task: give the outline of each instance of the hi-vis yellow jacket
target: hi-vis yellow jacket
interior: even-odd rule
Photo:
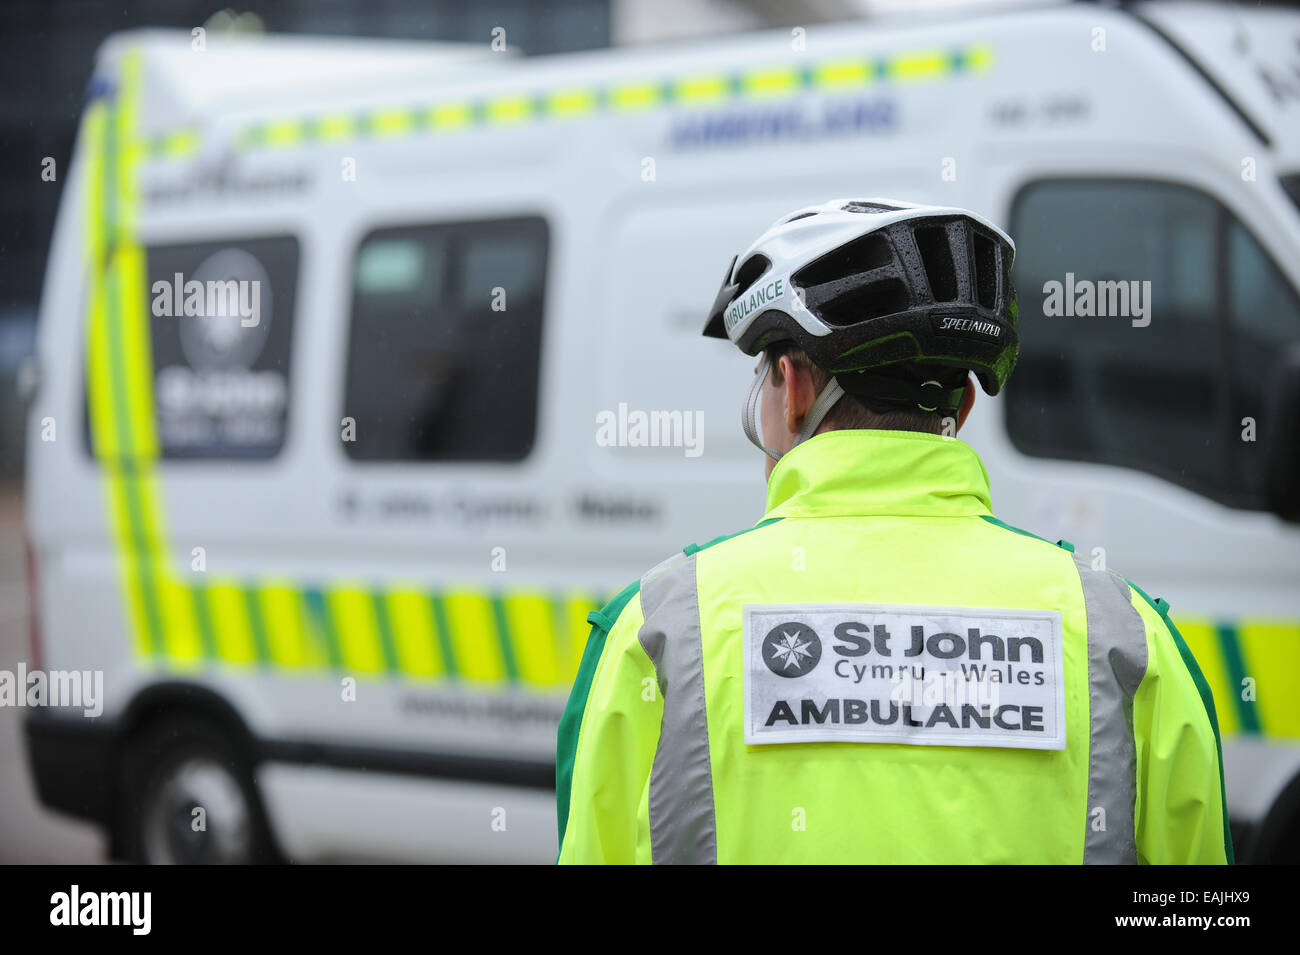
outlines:
[[[747,532],[685,549],[657,566],[598,612],[559,733],[557,772],[560,862],[661,863],[1230,863],[1218,724],[1209,687],[1160,600],[1057,545],[1002,524],[991,513],[987,473],[973,449],[959,440],[910,432],[834,431],[816,435],[781,458],[769,479],[766,518]]]

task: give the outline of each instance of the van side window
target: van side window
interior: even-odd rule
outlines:
[[[135,396],[146,395],[151,405],[162,459],[269,459],[277,454],[285,442],[290,388],[290,352],[294,323],[300,245],[294,236],[154,245],[146,248],[147,294],[131,299],[149,310],[147,343],[122,334],[122,316],[109,316],[110,327],[119,330],[102,360],[119,362],[124,375],[136,374],[142,366],[151,369],[152,381],[122,380],[123,387]],[[95,419],[87,390],[83,435],[87,452],[96,451]],[[131,347],[148,347],[147,366],[130,353]]]
[[[1008,433],[1016,448],[1029,455],[1122,465],[1152,473],[1234,507],[1261,508],[1262,432],[1268,381],[1284,343],[1300,341],[1300,311],[1294,291],[1250,233],[1218,201],[1194,189],[1169,183],[1127,180],[1051,180],[1028,184],[1012,203],[1011,230],[1017,245],[1014,273],[1020,308],[1021,355],[1006,391]],[[1254,433],[1241,419],[1254,419]]]
[[[393,461],[478,460],[514,461],[525,458],[533,446],[537,417],[539,362],[548,240],[547,224],[539,217],[381,229],[364,237],[353,264],[353,295],[344,401],[340,417],[354,421],[354,435],[345,435],[344,448],[352,459]]]
[[[1253,419],[1258,433],[1265,430],[1268,399],[1274,369],[1286,350],[1300,343],[1300,299],[1252,235],[1237,221],[1230,222],[1227,232],[1228,317],[1232,328],[1226,350],[1231,366],[1232,393],[1230,398],[1229,429],[1239,440],[1245,419]],[[1228,486],[1239,488],[1249,501],[1263,499],[1263,444],[1237,440],[1230,445]]]

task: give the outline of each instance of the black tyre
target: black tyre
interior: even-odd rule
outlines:
[[[213,721],[189,715],[156,717],[131,740],[122,761],[120,816],[126,848],[132,861],[150,864],[247,864],[279,861],[253,780],[251,761],[245,747]]]

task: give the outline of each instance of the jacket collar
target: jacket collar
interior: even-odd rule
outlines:
[[[916,432],[868,430],[835,430],[815,435],[782,456],[773,469],[768,483],[765,519],[851,515],[930,516],[978,516],[992,513],[987,471],[974,449],[958,439]]]

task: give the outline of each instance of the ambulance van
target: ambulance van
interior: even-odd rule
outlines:
[[[1238,860],[1300,859],[1300,439],[1300,13],[1157,2],[1115,8],[1080,3],[939,20],[820,25],[665,46],[524,59],[473,49],[264,37],[240,40],[151,31],[113,35],[99,52],[55,230],[39,324],[39,384],[29,411],[26,499],[34,612],[30,669],[103,676],[102,713],[49,705],[25,722],[30,765],[44,805],[102,824],[112,856],[154,861],[553,860],[555,729],[596,608],[671,552],[752,526],[764,509],[763,461],[743,437],[738,415],[754,362],[699,333],[729,259],[780,214],[839,195],[970,207],[1016,237],[1022,356],[1003,395],[979,400],[962,436],[984,456],[998,517],[1122,572],[1171,608],[1215,695]]]

